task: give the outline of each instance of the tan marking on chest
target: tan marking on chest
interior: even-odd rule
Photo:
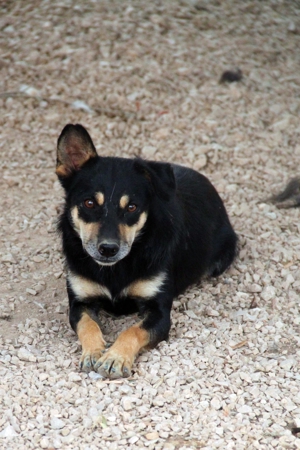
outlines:
[[[121,291],[121,296],[126,296],[144,298],[151,298],[158,294],[161,290],[163,284],[166,278],[166,273],[161,273],[156,276],[148,279],[144,279],[138,280],[132,283]]]
[[[68,281],[74,293],[78,299],[85,299],[89,297],[95,297],[102,296],[112,299],[111,293],[105,286],[92,281],[80,276],[76,275],[72,273],[68,273]]]

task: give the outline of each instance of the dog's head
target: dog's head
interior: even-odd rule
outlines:
[[[171,165],[166,163],[148,162],[143,160],[107,157],[98,156],[91,138],[86,129],[80,125],[72,125],[68,124],[63,130],[58,140],[56,172],[60,181],[66,192],[66,208],[71,225],[80,238],[84,249],[96,262],[102,265],[113,265],[128,255],[133,244],[146,229],[149,214],[153,201],[157,201],[162,209],[175,192],[175,179]]]

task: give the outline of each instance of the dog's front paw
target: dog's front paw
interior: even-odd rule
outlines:
[[[80,361],[80,369],[85,372],[89,372],[93,370],[97,370],[95,368],[96,363],[103,354],[104,349],[96,349],[92,351],[90,350],[83,351]]]
[[[133,364],[133,358],[125,354],[122,354],[112,348],[110,348],[97,362],[94,366],[95,371],[96,371],[103,376],[113,379],[125,377],[129,377],[131,373],[131,369]]]

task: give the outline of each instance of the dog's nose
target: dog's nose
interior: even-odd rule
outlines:
[[[119,250],[119,246],[115,243],[103,243],[99,245],[99,252],[101,255],[102,256],[107,257],[107,258],[115,256],[118,252]]]

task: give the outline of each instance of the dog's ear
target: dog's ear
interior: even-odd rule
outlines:
[[[176,186],[175,178],[172,166],[168,163],[154,162],[152,161],[150,162],[137,158],[134,163],[136,171],[143,175],[149,182],[151,186],[153,191],[162,199],[168,201],[175,190]]]
[[[74,172],[79,170],[89,159],[97,156],[96,150],[89,134],[83,126],[78,124],[75,125],[71,124],[67,124],[63,129],[58,139],[57,148],[57,159],[56,174],[61,178],[66,178]]]

